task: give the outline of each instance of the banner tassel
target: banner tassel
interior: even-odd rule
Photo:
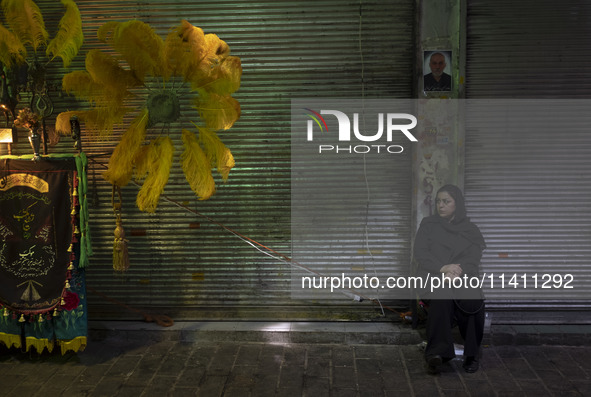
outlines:
[[[124,229],[122,225],[121,215],[122,201],[120,187],[113,185],[112,200],[113,209],[116,217],[116,227],[114,231],[113,261],[113,267],[115,271],[124,272],[129,269],[129,264],[128,241],[126,238]],[[115,203],[115,194],[116,190],[118,194],[119,202]]]

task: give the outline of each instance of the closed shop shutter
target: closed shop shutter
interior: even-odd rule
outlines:
[[[246,238],[254,240],[286,256],[291,256],[290,223],[290,100],[295,97],[374,98],[411,98],[413,86],[415,2],[407,0],[380,2],[327,0],[323,1],[104,1],[78,0],[85,36],[83,50],[71,66],[71,70],[84,69],[84,54],[91,48],[106,48],[96,38],[96,31],[105,21],[139,19],[150,24],[162,37],[183,18],[208,33],[214,33],[229,44],[232,54],[241,58],[243,71],[241,88],[234,96],[242,105],[242,116],[232,129],[218,135],[231,150],[237,163],[225,185],[217,178],[217,193],[209,201],[197,201],[178,165],[174,166],[155,215],[142,213],[134,206],[138,187],[131,184],[123,189],[123,224],[129,240],[131,267],[126,274],[114,274],[111,260],[115,221],[111,206],[111,187],[101,177],[114,144],[84,137],[83,147],[91,160],[89,169],[90,211],[95,254],[87,274],[88,286],[112,299],[143,310],[158,311],[173,315],[175,319],[248,319],[367,318],[375,315],[376,307],[369,302],[359,303],[347,298],[322,302],[290,299],[290,265],[257,250]],[[379,266],[397,266],[408,263],[410,231],[411,160],[409,155],[392,175],[406,176],[392,181],[398,192],[378,216],[391,227],[380,228],[373,249],[391,253],[398,263],[379,263]],[[119,319],[139,317],[91,291],[88,301],[91,318]],[[179,130],[192,127],[188,122],[198,117],[190,107],[190,96],[181,96],[182,118],[168,129],[177,149],[174,157],[177,164],[182,148]],[[39,1],[49,27],[56,26],[62,12],[60,2]],[[63,110],[81,108],[79,103],[58,93],[58,88],[53,94],[56,114]],[[49,70],[49,76],[58,79],[65,71],[58,65]],[[63,139],[52,151],[69,150],[70,143]],[[132,106],[141,106],[141,94]],[[224,225],[242,236],[235,234],[219,226]],[[16,149],[27,152],[26,143]]]
[[[488,247],[483,259],[483,268],[498,275],[555,273],[567,269],[573,269],[577,280],[588,284],[591,248],[590,160],[591,138],[585,128],[591,94],[591,74],[585,64],[591,52],[589,37],[591,5],[584,1],[569,1],[558,3],[551,1],[477,1],[468,1],[467,64],[466,92],[470,103],[466,123],[465,189],[470,213],[485,235]],[[497,290],[488,292],[490,308],[511,310],[500,315],[507,321],[524,322],[550,322],[581,321],[576,310],[588,310],[589,304],[580,295],[566,300],[546,299],[529,300],[519,298],[519,293]],[[562,128],[556,119],[569,116],[568,128]],[[514,99],[528,99],[530,113],[521,111],[523,102]]]

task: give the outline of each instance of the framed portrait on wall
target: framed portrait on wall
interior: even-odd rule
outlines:
[[[423,64],[423,88],[425,92],[444,92],[451,91],[453,84],[451,75],[452,65],[452,50],[429,50],[424,51]]]

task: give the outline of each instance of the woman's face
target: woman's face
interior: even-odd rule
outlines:
[[[437,194],[436,202],[436,206],[439,216],[443,218],[448,220],[452,220],[454,216],[456,208],[455,201],[449,194],[448,192],[442,191]]]

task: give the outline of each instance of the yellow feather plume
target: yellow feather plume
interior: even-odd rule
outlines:
[[[202,60],[205,54],[205,36],[203,30],[190,24],[187,20],[182,20],[180,25],[174,28],[168,35],[164,43],[164,57],[167,61],[168,66],[173,75],[177,76],[181,76],[188,80],[192,73]]]
[[[91,75],[86,71],[75,71],[65,75],[62,79],[62,90],[69,94],[73,94],[77,98],[87,100],[92,103],[100,103],[104,100],[105,94],[104,87],[93,80]]]
[[[199,95],[194,98],[194,107],[199,113],[200,117],[207,127],[213,130],[218,130],[222,129],[226,130],[232,127],[235,122],[240,118],[241,110],[239,102],[228,94],[224,96],[212,93],[208,93],[203,91],[199,91]]]
[[[127,92],[127,88],[137,86],[142,83],[135,77],[133,73],[122,68],[114,57],[97,49],[93,49],[88,52],[85,61],[86,69],[94,81],[108,88],[111,94],[119,95],[123,96]]]
[[[164,81],[168,81],[171,74],[174,76],[181,76],[182,74],[180,65],[185,53],[185,46],[180,36],[174,31],[170,31],[163,43],[163,56],[167,61],[166,66],[163,70]]]
[[[97,34],[97,38],[101,41],[103,42],[112,41],[114,32],[117,27],[121,22],[115,21],[109,21],[105,23],[98,29]]]
[[[75,71],[65,75],[62,80],[62,89],[69,94],[73,94],[76,98],[89,101],[93,107],[91,111],[81,112],[81,120],[86,120],[89,132],[101,135],[110,135],[114,124],[122,122],[122,118],[128,110],[123,106],[123,102],[129,93],[124,88],[114,88],[110,90],[108,85],[94,81],[91,75],[86,71]]]
[[[1,5],[3,9],[5,18],[10,28],[20,40],[24,46],[31,45],[35,52],[39,46],[47,43],[48,36],[40,8],[31,0],[2,0]]]
[[[88,132],[92,136],[100,138],[106,138],[113,134],[113,125],[122,123],[124,115],[128,112],[129,109],[121,107],[98,107],[91,110],[78,112],[79,119],[85,123],[85,132]]]
[[[132,122],[128,130],[123,135],[119,143],[115,149],[109,160],[108,169],[102,176],[111,183],[118,186],[124,186],[128,184],[133,171],[133,159],[136,153],[140,148],[145,139],[146,132],[146,128],[148,121],[148,112],[145,108]]]
[[[145,155],[144,166],[147,170],[147,176],[136,198],[136,204],[141,211],[150,212],[155,212],[160,197],[168,180],[174,152],[174,147],[172,141],[169,137],[159,137],[152,142],[147,148]]]
[[[62,58],[64,68],[68,67],[73,59],[77,54],[83,43],[84,38],[82,28],[82,23],[79,9],[73,0],[61,0],[61,3],[67,8],[59,23],[57,35],[49,42],[45,53],[52,56],[51,60],[58,56]]]
[[[71,135],[71,126],[70,119],[74,116],[78,116],[79,111],[65,111],[67,112],[62,112],[58,114],[56,118],[55,129],[58,134],[65,135]]]
[[[149,154],[151,148],[150,144],[146,146],[143,146],[138,150],[133,158],[134,170],[134,179],[138,182],[142,180],[148,174],[150,161]]]
[[[22,64],[25,62],[26,50],[25,48],[15,35],[3,26],[0,24],[0,62],[4,65],[9,68],[15,65]]]
[[[205,45],[206,51],[209,57],[216,59],[220,61],[222,60],[230,54],[230,49],[226,42],[220,39],[217,35],[213,34],[207,34],[205,37]]]
[[[233,93],[239,89],[241,80],[242,71],[241,62],[238,57],[230,56],[225,58],[219,67],[211,74],[209,78],[201,81],[191,81],[193,90],[202,89],[219,94],[228,95]]]
[[[226,181],[229,175],[230,170],[234,167],[235,163],[234,159],[230,151],[223,143],[215,133],[205,128],[201,128],[197,127],[199,131],[199,142],[210,161],[210,163],[216,166],[224,181]]]
[[[177,34],[182,38],[183,42],[186,42],[194,55],[204,55],[205,37],[204,33],[202,29],[191,24],[186,20],[181,20],[181,23],[176,29]]]
[[[191,188],[196,194],[199,200],[206,200],[212,196],[215,192],[215,183],[211,171],[211,162],[200,146],[195,134],[183,128],[182,135],[182,139],[185,149],[181,157],[181,165],[186,178]]]
[[[143,82],[146,75],[161,76],[163,69],[164,61],[162,56],[164,43],[161,37],[157,35],[153,28],[143,22],[136,20],[131,20],[126,22],[108,23],[99,28],[98,34],[99,38],[102,38],[121,54],[135,73],[137,78]]]

